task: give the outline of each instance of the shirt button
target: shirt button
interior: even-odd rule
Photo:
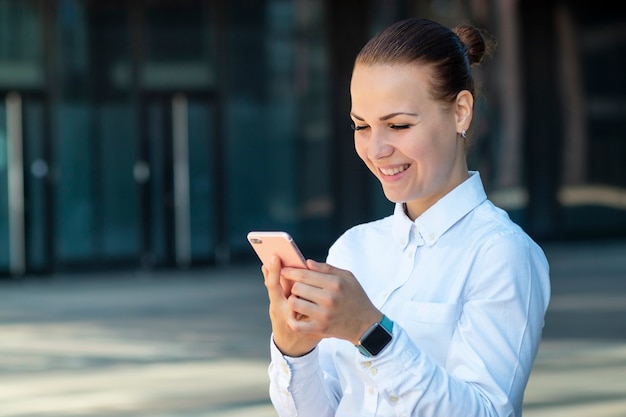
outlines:
[[[395,404],[396,402],[397,404],[398,399],[399,398],[395,396],[391,396],[389,399],[391,403]]]
[[[377,368],[371,368],[370,370],[370,374],[372,375],[376,375],[377,373]]]
[[[435,236],[434,237],[434,233],[431,232],[427,234],[427,238],[430,242],[431,241],[433,240]]]
[[[370,386],[367,391],[368,391],[368,394],[373,395],[374,393],[374,388]]]
[[[290,395],[287,389],[283,389],[282,392],[283,395],[287,397]]]
[[[289,372],[289,368],[287,364],[282,362],[281,367],[283,374],[288,374]]]
[[[364,361],[362,365],[367,368],[371,366],[371,362],[369,361]]]

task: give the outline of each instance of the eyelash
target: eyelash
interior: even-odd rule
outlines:
[[[396,130],[402,130],[410,128],[411,125],[407,124],[395,125],[397,124],[393,124],[389,125],[390,128]],[[370,126],[364,125],[357,125],[354,123],[351,124],[351,129],[354,131],[358,131],[363,130],[368,128]]]

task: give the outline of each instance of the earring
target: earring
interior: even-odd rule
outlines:
[[[460,134],[461,134],[462,139],[465,139],[463,140],[467,139],[467,133],[465,129],[463,129]]]

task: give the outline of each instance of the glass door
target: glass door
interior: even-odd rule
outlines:
[[[49,166],[47,143],[45,139],[45,108],[42,98],[32,97],[15,92],[0,96],[0,184],[0,260],[0,270],[15,275],[21,275],[27,272],[41,272],[50,269],[50,255]]]
[[[47,145],[44,139],[46,130],[44,104],[45,89],[44,64],[45,49],[43,21],[43,3],[37,0],[2,0],[0,16],[0,273],[18,275],[28,272],[48,269],[50,261],[49,216],[47,208],[49,195]]]
[[[144,248],[143,263],[149,265],[175,265],[181,267],[214,261],[218,237],[221,204],[217,187],[220,161],[216,137],[217,128],[216,107],[214,100],[209,95],[182,93],[157,93],[146,95],[143,105],[142,159],[135,164],[135,178],[142,187],[144,222]]]
[[[21,100],[18,94],[6,95],[0,102],[0,180],[2,185],[0,189],[0,268],[13,274],[21,274],[25,272],[24,209],[23,160],[22,156],[23,148],[21,128]]]

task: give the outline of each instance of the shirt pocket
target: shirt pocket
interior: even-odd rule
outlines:
[[[460,304],[450,304],[408,301],[405,305],[401,317],[401,325],[415,344],[426,354],[443,367],[445,361],[452,337],[460,316],[461,308]]]

